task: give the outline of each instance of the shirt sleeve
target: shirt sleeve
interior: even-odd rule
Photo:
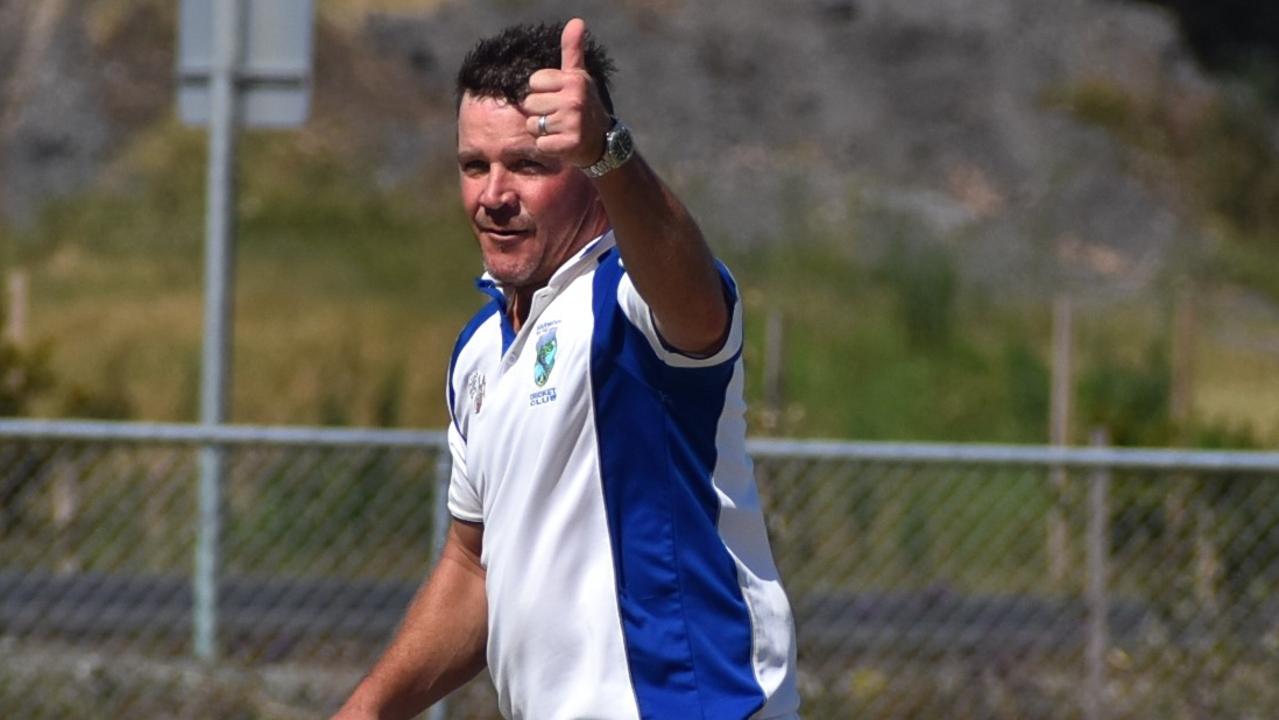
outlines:
[[[685,353],[669,345],[658,332],[650,307],[634,286],[628,274],[624,273],[618,287],[618,302],[625,316],[644,336],[657,357],[668,366],[690,368],[715,366],[736,358],[741,349],[743,338],[741,302],[735,282],[726,267],[716,263],[723,285],[725,297],[731,308],[729,322],[728,335],[722,347],[711,355],[702,357]]]
[[[471,522],[483,522],[482,506],[478,492],[468,475],[466,461],[466,442],[454,422],[450,422],[448,429],[448,444],[452,462],[448,494],[448,508],[451,515],[460,520]]]

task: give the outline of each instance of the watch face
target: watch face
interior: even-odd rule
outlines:
[[[606,147],[603,157],[593,165],[583,169],[590,177],[600,177],[627,162],[634,153],[634,142],[628,127],[617,121],[614,126],[606,135]]]
[[[630,131],[624,127],[619,129],[618,132],[614,133],[609,153],[620,161],[629,158],[633,150],[633,140]]]

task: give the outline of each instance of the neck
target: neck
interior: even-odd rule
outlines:
[[[544,283],[516,288],[512,294],[507,310],[508,317],[514,330],[518,333],[527,319],[533,294],[547,284]]]
[[[579,240],[570,247],[552,271],[552,275],[581,251],[591,240],[604,234],[608,230],[609,225],[601,204],[597,200],[593,207],[593,212],[584,216],[577,233]],[[549,277],[543,281],[513,288],[507,308],[507,313],[513,329],[518,333],[528,317],[534,293],[547,285],[549,281]]]

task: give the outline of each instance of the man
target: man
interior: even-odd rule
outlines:
[[[478,286],[493,299],[463,330],[453,353],[449,376],[452,523],[441,561],[412,604],[391,646],[338,714],[343,718],[411,717],[489,665],[504,717],[534,720],[796,718],[795,651],[790,611],[771,557],[744,442],[740,301],[730,276],[716,263],[691,216],[634,149],[627,129],[613,119],[608,85],[611,63],[577,18],[561,26],[516,26],[475,46],[458,76],[458,162],[461,192],[487,271]]]

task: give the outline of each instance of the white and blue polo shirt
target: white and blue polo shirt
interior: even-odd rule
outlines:
[[[503,717],[530,720],[731,720],[797,717],[794,632],[790,609],[772,559],[745,441],[741,304],[730,276],[720,268],[733,308],[731,333],[721,352],[698,360],[667,348],[657,333],[648,308],[627,275],[609,232],[564,264],[532,299],[528,320],[516,334],[505,312],[506,296],[486,275],[478,284],[493,300],[470,321],[458,338],[449,370],[450,442],[453,464],[448,506],[455,517],[484,524],[483,549],[488,605],[488,661]]]

